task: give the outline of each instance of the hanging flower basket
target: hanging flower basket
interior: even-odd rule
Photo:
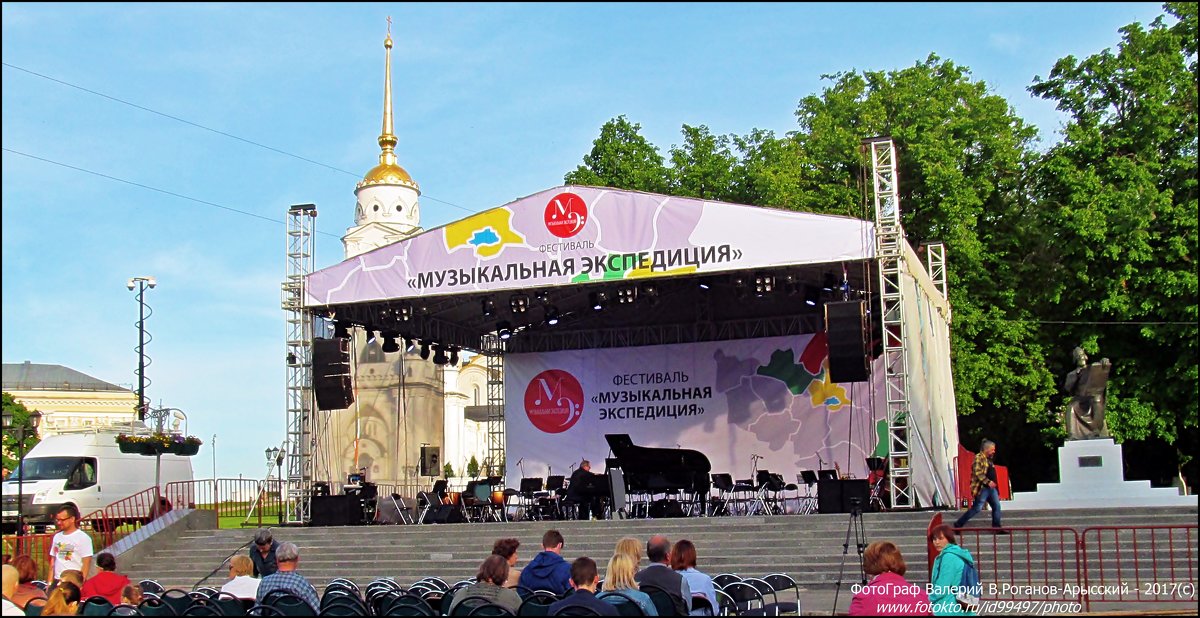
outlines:
[[[154,456],[164,453],[176,454],[182,456],[192,456],[197,454],[202,441],[193,436],[171,435],[158,433],[147,435],[131,435],[121,434],[117,436],[116,441],[122,453],[135,453],[148,456]]]

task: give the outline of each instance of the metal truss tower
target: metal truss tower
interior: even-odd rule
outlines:
[[[505,417],[503,357],[505,344],[496,334],[487,334],[481,338],[481,349],[486,358],[488,434],[487,445],[487,460],[489,468],[489,474],[504,477],[506,473],[506,464]]]
[[[878,262],[880,307],[882,317],[884,377],[888,431],[888,480],[893,509],[910,509],[916,507],[911,479],[910,421],[909,381],[906,360],[907,339],[904,326],[903,277],[904,270],[903,245],[905,239],[900,217],[897,164],[894,144],[888,136],[864,139],[864,149],[869,152],[872,175],[875,220],[876,258]]]
[[[282,286],[282,307],[285,312],[287,333],[286,346],[286,440],[284,448],[287,462],[287,476],[284,480],[285,522],[291,524],[307,524],[310,518],[310,498],[313,479],[313,462],[317,453],[318,435],[314,430],[314,404],[312,386],[312,360],[313,318],[304,312],[305,277],[315,269],[312,240],[317,212],[314,204],[297,204],[289,207],[287,225],[287,274]]]

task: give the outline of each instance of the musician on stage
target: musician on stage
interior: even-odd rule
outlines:
[[[591,466],[589,461],[584,459],[577,470],[572,474],[566,497],[567,501],[578,505],[578,520],[589,520],[593,511],[599,519],[603,519],[603,509],[601,497],[584,490],[589,486],[595,489],[596,483],[595,477],[601,476],[591,472]]]

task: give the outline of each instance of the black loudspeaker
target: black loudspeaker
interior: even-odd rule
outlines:
[[[854,301],[830,302],[825,304],[826,316],[826,331],[828,344],[830,380],[837,383],[846,383],[867,381],[869,375],[866,345],[865,320],[865,300]]]
[[[339,410],[348,408],[354,401],[354,397],[350,371],[349,340],[342,338],[324,339],[318,338],[313,341],[313,384],[318,410]]]
[[[420,449],[420,476],[437,476],[441,474],[440,447],[432,446],[422,446]]]
[[[440,505],[427,513],[422,523],[428,524],[433,523],[437,524],[448,523],[464,523],[465,521],[461,509],[455,505]]]
[[[315,526],[341,526],[354,525],[360,523],[362,516],[361,506],[358,500],[350,496],[312,496],[311,501],[311,512],[310,525]]]
[[[868,503],[869,491],[868,481],[864,479],[831,480],[823,479],[818,481],[818,512],[822,514],[837,513],[850,513],[856,508],[861,512],[865,511]]]

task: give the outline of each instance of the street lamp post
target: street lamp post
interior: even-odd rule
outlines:
[[[146,317],[145,291],[147,287],[153,289],[156,285],[156,279],[151,276],[140,276],[131,278],[127,282],[127,288],[131,291],[138,287],[137,298],[139,305],[139,320],[137,324],[139,331],[139,340],[138,353],[139,357],[138,368],[138,420],[145,420],[147,408],[145,395],[146,381],[145,373],[146,361],[145,349],[146,341],[145,321]]]
[[[155,434],[163,434],[165,429],[165,421],[170,414],[174,413],[176,430],[180,421],[186,421],[186,414],[176,408],[158,408],[149,411],[148,415],[155,421]],[[161,489],[161,462],[162,452],[159,448],[156,453],[155,482],[155,500],[152,508],[151,519],[157,518],[160,514],[162,498]]]
[[[25,530],[24,513],[24,497],[23,492],[24,478],[22,462],[25,454],[24,449],[27,428],[32,430],[36,434],[42,416],[40,412],[35,410],[30,415],[26,422],[19,425],[14,425],[15,419],[11,412],[5,411],[1,417],[7,433],[11,432],[15,436],[17,444],[17,466],[14,473],[17,477],[17,518],[15,523],[17,536],[23,535]]]
[[[267,478],[269,482],[270,471],[272,467],[278,467],[276,488],[279,490],[281,501],[283,488],[281,480],[278,478],[281,474],[281,468],[283,460],[284,451],[278,447],[265,448],[265,455],[268,463]],[[282,523],[282,509],[279,509],[280,523]],[[264,502],[267,494],[270,489],[264,489]]]

